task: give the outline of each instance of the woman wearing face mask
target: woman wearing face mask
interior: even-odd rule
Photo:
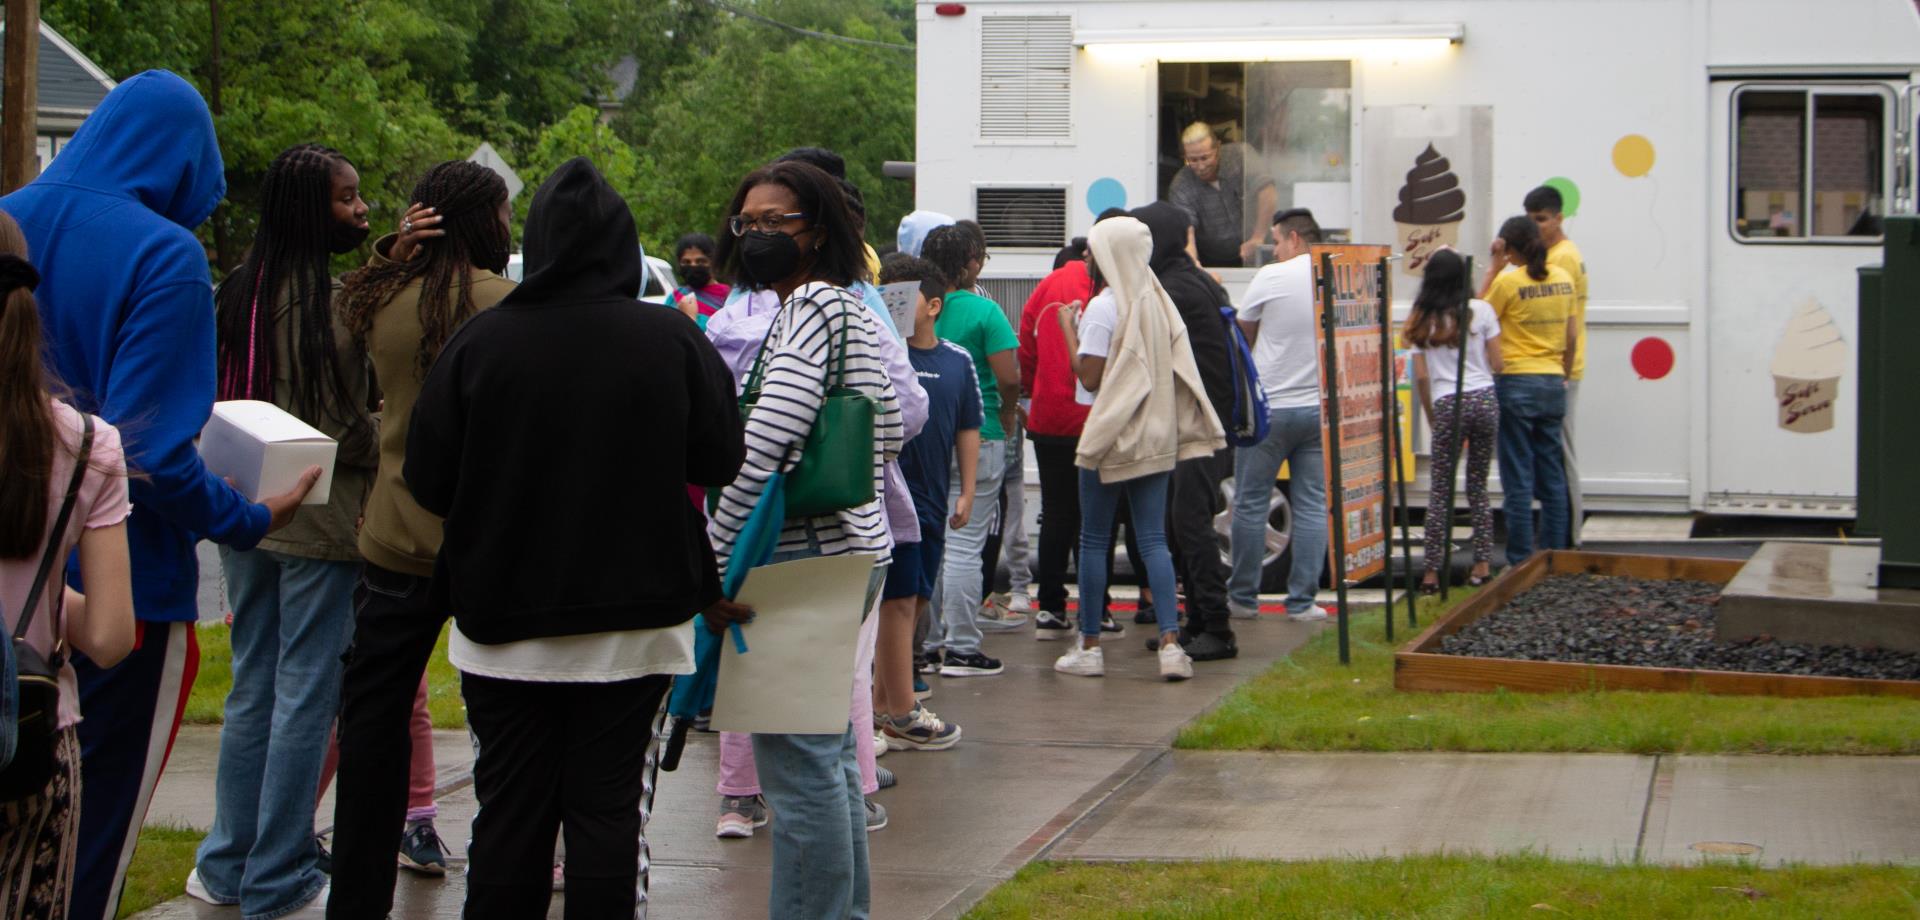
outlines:
[[[276,157],[262,181],[259,231],[244,260],[215,292],[219,398],[271,401],[339,442],[328,504],[304,509],[292,524],[246,551],[220,548],[232,611],[233,685],[226,702],[212,829],[198,851],[188,891],[212,903],[240,905],[245,916],[276,916],[322,898],[327,878],[315,865],[312,807],[339,693],[342,661],[352,630],[352,590],[360,559],[353,533],[378,457],[364,350],[333,317],[337,283],[329,274],[330,258],[357,248],[369,232],[356,170],[339,152],[312,144],[291,148]]]
[[[675,245],[678,275],[683,283],[673,294],[672,302],[704,331],[710,317],[724,306],[732,287],[718,281],[713,274],[713,259],[716,245],[712,237],[703,233],[691,233],[682,236]]]
[[[834,514],[786,520],[774,561],[850,553],[874,554],[879,560],[868,576],[861,618],[873,609],[893,547],[881,501],[884,465],[897,456],[903,442],[903,416],[879,346],[886,330],[848,287],[867,276],[859,225],[838,182],[815,166],[790,161],[773,163],[745,177],[729,204],[728,231],[717,252],[724,271],[757,289],[771,289],[782,303],[765,342],[763,387],[745,426],[746,462],[735,482],[724,489],[708,527],[722,570],[770,475],[796,464],[830,385],[859,389],[878,401],[871,461],[876,500]],[[865,806],[855,754],[857,734],[873,729],[850,722],[839,734],[754,734],[753,749],[764,794],[775,815],[770,916],[832,919],[867,915],[869,904]],[[711,617],[709,627],[725,628],[724,617]],[[853,691],[855,675],[847,674],[848,693]]]
[[[403,481],[407,428],[428,369],[460,324],[504,298],[516,285],[502,276],[511,249],[510,212],[505,182],[487,167],[453,160],[430,167],[415,187],[408,219],[396,240],[381,240],[367,266],[346,277],[341,320],[366,348],[384,400],[378,467],[356,545],[366,560],[355,595],[353,658],[343,679],[339,732],[339,768],[334,831],[332,916],[385,917],[391,909],[398,841],[404,866],[432,874],[445,873],[444,850],[434,829],[433,766],[430,724],[425,707],[425,666],[450,612],[427,603],[428,591],[442,540],[442,519],[420,507]]]

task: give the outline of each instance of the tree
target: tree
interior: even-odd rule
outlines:
[[[657,231],[650,241],[669,242],[682,231],[717,231],[725,215],[721,213],[741,177],[795,146],[819,146],[833,149],[847,159],[849,180],[862,190],[868,212],[868,239],[878,242],[891,240],[898,221],[912,206],[910,187],[880,175],[883,161],[913,157],[914,57],[909,53],[805,37],[743,18],[732,18],[712,31],[709,46],[669,71],[653,99],[631,101],[617,124],[623,135],[640,150],[648,183],[637,209]],[[792,25],[877,41],[903,42],[906,25],[879,4],[787,0],[756,5],[754,10]]]
[[[637,224],[641,224],[643,242],[646,236],[643,212],[635,205],[643,200],[644,185],[639,159],[635,152],[608,127],[600,122],[597,110],[587,106],[579,106],[543,131],[517,170],[528,188],[515,201],[516,224],[523,225],[536,189],[562,164],[578,155],[590,159],[615,190],[625,198]]]

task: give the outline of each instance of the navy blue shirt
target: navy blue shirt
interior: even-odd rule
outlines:
[[[948,513],[948,496],[957,432],[982,427],[982,400],[972,356],[963,347],[944,340],[931,349],[909,348],[910,362],[928,398],[928,416],[922,431],[907,443],[897,459],[913,499],[923,536],[938,538],[944,534]]]

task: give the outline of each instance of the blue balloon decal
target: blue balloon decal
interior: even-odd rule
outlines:
[[[1125,188],[1118,180],[1109,177],[1096,180],[1087,189],[1087,204],[1091,213],[1096,215],[1110,208],[1126,208],[1127,198]]]

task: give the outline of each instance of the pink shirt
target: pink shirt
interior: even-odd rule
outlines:
[[[114,427],[97,418],[89,461],[65,535],[60,539],[59,558],[42,591],[40,605],[26,636],[26,643],[45,656],[53,651],[52,613],[55,602],[62,597],[64,566],[60,564],[78,541],[83,530],[106,527],[124,522],[130,513],[124,454],[120,434]],[[54,451],[45,531],[29,559],[0,559],[0,608],[4,608],[6,633],[9,640],[20,619],[49,534],[58,515],[73,469],[81,438],[82,415],[61,401],[50,400],[61,445]],[[76,677],[70,662],[63,667],[60,676],[59,727],[64,729],[80,722]]]

